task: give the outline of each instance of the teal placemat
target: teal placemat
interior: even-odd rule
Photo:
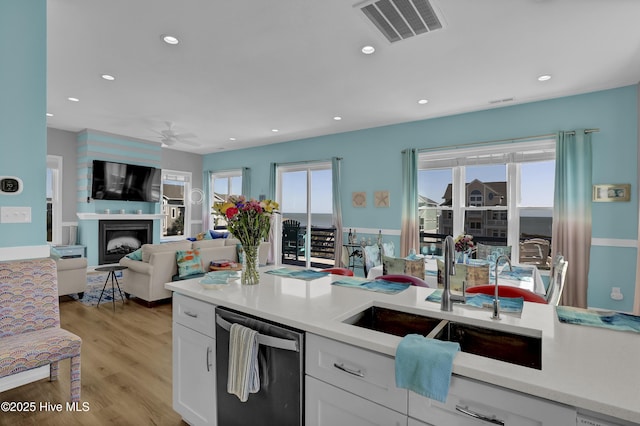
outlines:
[[[332,282],[332,285],[355,288],[378,292],[388,294],[396,294],[408,288],[411,284],[394,282],[383,280],[369,280],[362,278],[352,277],[348,277]]]
[[[493,296],[486,295],[481,293],[477,293],[473,294],[467,294],[466,299],[466,305],[479,308],[492,308],[493,304]],[[499,297],[500,307],[500,311],[505,312],[513,312],[517,313],[522,312],[524,299],[522,297],[516,298]],[[424,300],[432,302],[439,303],[441,302],[442,293],[442,289],[437,289]]]
[[[640,332],[640,317],[624,313],[609,311],[600,311],[564,306],[557,306],[556,310],[559,320],[564,323],[597,327],[610,329],[620,331],[627,331]]]
[[[267,271],[265,272],[267,273],[275,275],[293,278],[309,281],[327,276],[327,273],[308,269],[300,270],[301,269],[284,268],[280,268]]]

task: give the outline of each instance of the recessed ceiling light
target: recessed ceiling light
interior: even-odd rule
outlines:
[[[426,99],[421,99],[417,101],[418,104],[423,105],[428,103],[428,100]]]
[[[375,48],[373,46],[367,45],[363,47],[362,48],[361,50],[363,54],[368,55],[372,54],[375,52]]]
[[[363,54],[368,55],[372,54],[375,52],[375,48],[373,46],[367,45],[368,46],[364,46],[361,50]]]
[[[107,74],[103,74],[102,76],[101,74],[101,79],[102,78],[109,81],[114,81],[115,79],[115,77],[111,75]]]
[[[49,117],[53,117],[53,114],[51,113],[46,113],[46,116]]]
[[[162,35],[162,39],[165,43],[173,45],[176,45],[180,42],[179,41],[175,36],[167,35]]]
[[[270,130],[275,133],[279,131],[279,129],[277,129],[273,128],[275,129]]]
[[[551,75],[542,75],[538,77],[538,81],[547,81],[551,79]]]
[[[342,117],[338,116],[334,116],[333,119],[336,121],[338,121],[342,120]]]
[[[74,102],[79,102],[79,99],[74,97],[68,97],[68,100]]]

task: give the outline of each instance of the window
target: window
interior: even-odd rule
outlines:
[[[180,239],[190,235],[191,216],[189,195],[191,191],[191,172],[185,172],[169,170],[162,170],[162,212],[163,216],[162,225],[162,237],[165,240]]]
[[[551,240],[555,163],[555,142],[551,140],[539,140],[534,142],[513,143],[475,148],[424,152],[419,157],[418,187],[419,199],[419,217],[422,245],[426,247],[448,235],[471,234],[477,242],[500,245],[512,245],[517,256],[518,242],[528,238],[540,237]]]
[[[210,206],[217,202],[226,201],[230,195],[242,195],[242,169],[216,173],[212,173],[210,176],[209,188],[210,186],[209,203]],[[213,220],[209,227],[212,229],[226,228],[226,222],[223,217],[217,216],[213,216]]]
[[[62,202],[61,198],[62,194],[62,156],[47,155],[46,183],[46,223],[47,241],[55,244],[59,244],[63,243],[62,238]],[[73,240],[70,244],[76,244]]]

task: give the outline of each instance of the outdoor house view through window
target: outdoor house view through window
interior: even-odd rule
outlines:
[[[538,141],[534,143],[526,142],[479,148],[460,149],[453,151],[437,151],[421,153],[419,161],[418,188],[419,221],[421,240],[421,249],[424,254],[440,254],[440,241],[447,235],[456,236],[462,234],[472,235],[476,243],[514,247],[514,256],[520,242],[537,237],[551,242],[555,163],[555,146],[553,141]]]
[[[190,191],[190,187],[191,173],[186,172],[168,171],[163,171],[162,178],[162,212],[163,216],[162,223],[162,233],[163,237],[175,237],[189,235],[189,230],[190,226],[188,219],[190,215],[188,211],[188,204],[186,198]]]
[[[213,205],[214,203],[226,201],[230,195],[242,195],[242,171],[240,170],[227,172],[212,174],[210,178],[210,185],[211,191],[209,200],[211,200],[210,205]],[[219,215],[213,215],[210,227],[213,229],[225,229],[227,224],[224,217]]]

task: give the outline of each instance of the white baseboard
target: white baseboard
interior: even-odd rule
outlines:
[[[1,378],[0,381],[0,392],[15,388],[23,385],[29,383],[49,377],[50,371],[49,365],[45,365],[36,369],[30,370],[24,372]]]

